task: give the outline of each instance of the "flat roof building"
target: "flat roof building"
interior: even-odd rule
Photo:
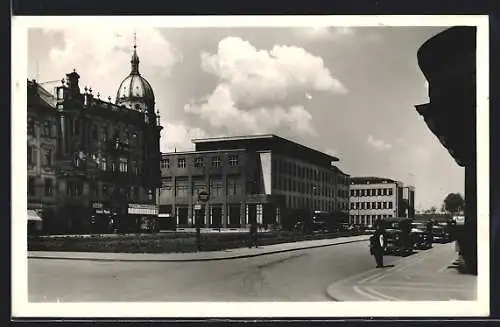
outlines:
[[[415,205],[414,201],[415,195],[415,188],[412,186],[405,186],[402,182],[388,178],[380,177],[351,177],[349,186],[350,198],[349,222],[354,225],[369,226],[373,226],[375,221],[379,219],[395,217],[406,217],[413,218],[415,213]]]
[[[198,195],[201,191],[207,191],[209,195],[208,203],[203,208],[205,219],[202,225],[212,228],[233,228],[246,227],[252,220],[264,226],[292,227],[298,219],[310,216],[316,211],[326,211],[347,219],[349,177],[333,164],[340,159],[273,134],[198,139],[193,140],[196,151],[164,153],[161,160],[162,182],[160,193],[160,213],[170,214],[178,227],[194,227],[195,208],[199,208]]]

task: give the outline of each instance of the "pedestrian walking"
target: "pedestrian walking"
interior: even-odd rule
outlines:
[[[253,220],[250,224],[249,235],[249,248],[251,248],[253,246],[258,247],[257,241],[258,231],[258,226],[256,222],[254,221]]]
[[[374,233],[370,238],[370,253],[374,256],[376,263],[376,268],[380,268],[384,267],[383,260],[385,245],[385,234],[382,227],[382,224],[377,224],[376,229]]]

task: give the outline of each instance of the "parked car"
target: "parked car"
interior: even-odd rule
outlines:
[[[427,223],[423,222],[416,223],[412,223],[412,228],[410,234],[412,241],[414,249],[427,249],[432,248],[433,239],[432,235],[432,231],[430,227]]]
[[[403,218],[386,218],[381,221],[383,227],[385,231],[386,237],[386,245],[384,253],[386,254],[403,255],[407,255],[413,253],[413,243],[411,237],[411,219]]]
[[[451,241],[451,231],[449,225],[446,223],[440,223],[432,226],[432,230],[433,242],[438,243],[447,243]]]

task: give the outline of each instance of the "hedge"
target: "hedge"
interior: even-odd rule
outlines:
[[[64,236],[46,237],[29,237],[28,242],[28,251],[60,251],[83,252],[153,253],[192,252],[197,252],[195,233],[184,233],[121,235]],[[363,235],[363,232],[350,232],[315,234],[296,234],[284,232],[273,232],[259,233],[258,241],[259,245],[267,245],[308,240],[315,240],[348,236]],[[248,246],[248,233],[205,233],[201,234],[202,251],[215,251]]]

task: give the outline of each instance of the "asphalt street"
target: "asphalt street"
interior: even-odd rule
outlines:
[[[331,283],[374,268],[375,263],[368,250],[368,241],[300,250],[257,257],[204,262],[109,262],[39,259],[28,259],[28,286],[30,302],[134,301],[138,302],[151,301],[329,301],[326,290]],[[398,258],[387,256],[384,263],[390,265]]]

